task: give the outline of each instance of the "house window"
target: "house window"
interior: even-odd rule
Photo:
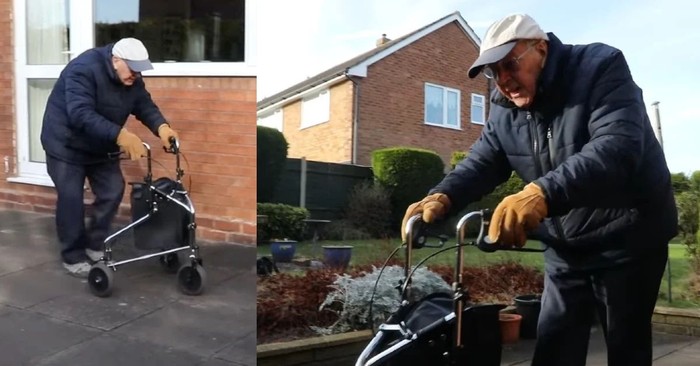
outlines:
[[[259,116],[257,120],[257,125],[278,129],[281,133],[283,130],[283,109],[276,109],[276,110],[269,112],[264,113]]]
[[[17,177],[9,177],[10,181],[44,185],[53,185],[46,172],[45,157],[40,140],[40,132],[46,101],[54,83],[68,62],[90,48],[103,45],[127,36],[141,38],[146,45],[155,69],[145,72],[144,76],[255,76],[256,1],[251,0],[55,0],[13,0],[14,43],[14,67],[16,114]]]
[[[460,128],[460,90],[449,88],[433,84],[425,83],[425,124],[454,128]]]
[[[485,98],[483,95],[475,94],[471,94],[471,122],[477,124],[485,124]]]
[[[134,37],[140,39],[148,49],[150,60],[155,63],[154,70],[146,72],[145,75],[180,76],[184,75],[199,76],[233,76],[251,74],[251,70],[254,41],[254,18],[251,13],[252,0],[126,0],[117,2],[113,0],[94,0],[94,31],[95,45],[100,46],[114,42],[124,37]]]
[[[310,127],[316,125],[329,121],[330,109],[330,105],[329,90],[323,90],[318,93],[302,98],[301,115],[301,124],[300,128]]]

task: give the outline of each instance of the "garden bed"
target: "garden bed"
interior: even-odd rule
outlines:
[[[287,341],[318,336],[310,327],[328,327],[338,319],[338,315],[333,311],[325,310],[319,311],[319,308],[332,288],[328,286],[336,279],[337,273],[327,269],[310,269],[297,273],[281,273],[258,279],[257,306],[257,338],[258,344]],[[465,268],[463,275],[465,287],[468,291],[470,301],[476,303],[500,303],[509,305],[513,303],[513,299],[516,295],[541,293],[543,286],[542,274],[538,270],[513,262],[505,262],[482,267]],[[452,283],[453,269],[445,264],[427,267],[442,277],[448,284]],[[352,277],[362,276],[367,271],[371,271],[372,265],[352,266],[347,272]]]

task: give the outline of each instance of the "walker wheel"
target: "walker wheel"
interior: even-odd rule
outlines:
[[[106,264],[102,262],[98,262],[92,266],[88,274],[88,284],[90,289],[93,294],[99,297],[109,297],[112,293],[114,282],[114,278],[113,269],[108,268]]]
[[[177,273],[180,266],[179,256],[175,253],[167,253],[159,257],[159,261],[163,269],[168,273]]]
[[[178,285],[181,292],[187,295],[191,295],[193,296],[201,294],[206,282],[206,273],[203,267],[196,263],[182,265],[177,274]]]

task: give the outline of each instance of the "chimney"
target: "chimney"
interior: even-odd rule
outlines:
[[[391,40],[386,37],[386,34],[382,34],[382,37],[376,41],[376,46],[379,47],[391,41]]]

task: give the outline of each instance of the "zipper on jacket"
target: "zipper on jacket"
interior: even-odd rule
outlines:
[[[539,149],[537,127],[536,122],[533,117],[530,111],[528,111],[526,117],[528,121],[528,125],[529,125],[532,138],[533,156],[534,162],[536,167],[537,175],[542,177],[542,172],[543,170],[540,163],[539,158]]]
[[[548,154],[550,162],[550,166],[552,170],[556,168],[553,155],[554,147],[552,129],[551,123],[548,125],[546,137],[548,142]],[[563,228],[559,217],[553,217],[553,221],[556,233],[563,241],[565,239]]]
[[[534,119],[530,111],[528,111],[526,117],[529,122],[532,138],[533,136],[533,157],[538,176],[543,176],[543,170],[539,158],[539,153],[540,155],[538,140],[539,142],[539,136],[537,130],[537,123]],[[546,138],[548,145],[548,154],[552,171],[555,167],[552,153],[553,151],[553,140],[551,124],[547,128]],[[557,240],[565,240],[565,237],[562,225],[559,217],[553,217],[552,219],[557,237],[553,238]]]

